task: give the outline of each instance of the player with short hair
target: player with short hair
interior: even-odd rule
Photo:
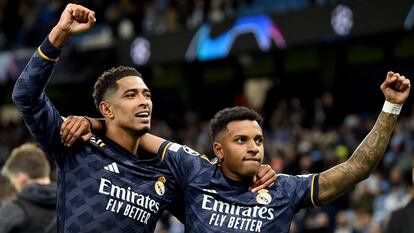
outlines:
[[[384,81],[380,87],[386,100],[374,126],[366,137],[360,144],[348,160],[322,173],[296,176],[281,175],[273,186],[255,193],[248,191],[251,179],[257,172],[263,160],[264,153],[262,125],[262,119],[255,111],[242,107],[227,108],[218,112],[210,122],[211,135],[214,143],[213,148],[218,159],[211,161],[204,155],[200,154],[185,146],[169,142],[154,135],[146,134],[141,139],[141,145],[150,152],[158,152],[166,165],[174,174],[184,194],[186,225],[186,232],[208,233],[215,232],[288,232],[294,215],[302,207],[324,205],[339,197],[359,182],[367,178],[371,172],[376,166],[386,149],[400,111],[410,92],[410,80],[397,73],[388,72]]]
[[[149,131],[152,106],[151,95],[140,74],[134,68],[122,67],[114,68],[102,74],[96,83],[94,95],[100,111],[106,120],[107,130],[104,135],[92,137],[87,144],[67,148],[60,141],[60,129],[63,119],[46,95],[44,90],[65,43],[71,36],[91,29],[96,20],[94,12],[80,5],[68,4],[62,14],[60,20],[34,54],[16,82],[12,97],[28,128],[41,147],[55,163],[57,167],[57,180],[58,184],[57,205],[58,232],[153,232],[157,221],[164,210],[172,203],[178,202],[180,194],[172,174],[160,162],[160,157],[141,158],[138,151],[139,137]]]
[[[379,115],[375,124],[370,132],[347,161],[319,174],[292,176],[280,175],[274,186],[255,193],[248,192],[250,178],[254,176],[263,159],[264,154],[262,124],[262,118],[255,111],[242,107],[227,108],[218,112],[210,122],[210,132],[214,143],[213,149],[219,161],[218,163],[208,161],[203,155],[199,155],[186,147],[173,143],[165,144],[162,139],[149,135],[144,136],[142,140],[149,146],[149,151],[156,149],[157,141],[160,146],[159,150],[166,150],[163,160],[174,174],[185,195],[186,232],[210,233],[217,232],[289,232],[290,224],[295,213],[303,207],[324,205],[339,197],[356,184],[369,176],[370,172],[374,169],[386,149],[401,107],[408,97],[410,90],[410,81],[398,73],[388,72],[381,88],[386,100],[382,111]],[[147,136],[154,138],[147,142]]]
[[[103,135],[96,135],[90,138],[87,144],[75,145],[71,148],[65,147],[60,138],[60,126],[64,120],[44,92],[65,42],[74,35],[91,29],[96,21],[94,12],[80,5],[68,4],[61,15],[60,20],[34,54],[15,84],[12,97],[29,130],[41,147],[55,163],[57,167],[58,193],[57,198],[58,232],[153,232],[157,221],[162,213],[167,208],[178,217],[182,216],[180,205],[181,193],[174,177],[161,161],[161,156],[153,155],[147,156],[138,149],[141,136],[149,131],[152,111],[151,93],[140,75],[134,68],[120,66],[103,73],[95,84],[94,96],[96,106],[105,119],[106,129]],[[269,172],[262,177],[267,180]],[[68,124],[69,129],[75,125]],[[269,167],[263,171],[270,171]]]
[[[48,233],[56,232],[56,183],[51,181],[50,176],[51,170],[49,162],[43,151],[33,143],[26,143],[12,150],[12,151],[1,170],[2,175],[8,178],[17,192],[15,199],[7,203],[0,207],[0,233],[19,232]]]

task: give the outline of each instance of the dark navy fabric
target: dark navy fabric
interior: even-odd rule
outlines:
[[[253,193],[248,190],[250,184],[231,180],[224,176],[216,160],[210,161],[205,155],[201,155],[189,148],[175,143],[168,143],[161,148],[159,153],[166,165],[174,174],[184,193],[186,218],[186,232],[190,233],[233,232],[267,232],[288,233],[294,214],[301,208],[311,206],[317,203],[317,185],[318,175],[294,176],[280,175],[274,185],[267,190],[262,190],[258,193]]]
[[[47,83],[51,75],[55,63],[42,57],[38,50],[34,54],[17,81],[13,93],[13,99],[33,137],[38,141],[41,147],[56,164],[58,171],[57,211],[59,232],[63,233],[96,232],[117,232],[121,233],[132,232],[153,232],[158,218],[170,203],[176,203],[179,196],[178,187],[172,175],[161,162],[160,157],[156,155],[149,159],[143,160],[138,158],[105,137],[95,136],[86,144],[79,144],[71,148],[64,147],[60,140],[59,129],[63,120],[44,92]],[[60,53],[46,40],[40,47],[41,52],[48,57],[54,58]]]

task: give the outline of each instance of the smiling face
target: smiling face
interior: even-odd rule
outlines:
[[[133,133],[134,134],[142,135],[148,132],[150,128],[150,124],[152,109],[151,93],[142,79],[137,76],[127,76],[116,81],[117,88],[107,92],[104,96],[103,100],[100,105],[100,108],[105,117],[109,119],[108,124],[112,124],[119,128]]]
[[[222,169],[224,173],[228,178],[240,181],[252,178],[258,171],[263,160],[264,155],[263,136],[262,130],[258,122],[254,120],[237,120],[229,122],[226,126],[226,128],[219,132],[214,143],[214,151],[221,161]]]

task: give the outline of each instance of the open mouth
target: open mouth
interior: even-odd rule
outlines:
[[[149,112],[145,111],[147,112],[142,112],[135,114],[136,117],[143,118],[148,118],[150,116]]]

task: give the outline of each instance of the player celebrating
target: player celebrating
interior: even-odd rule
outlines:
[[[185,196],[186,232],[208,233],[215,232],[274,232],[287,233],[294,215],[300,208],[311,206],[319,206],[330,202],[339,197],[356,184],[368,177],[381,158],[387,146],[399,113],[410,92],[410,81],[397,73],[388,72],[385,80],[380,87],[386,100],[383,108],[370,132],[347,161],[319,174],[313,174],[302,176],[280,176],[274,186],[254,193],[248,191],[251,179],[257,172],[264,156],[262,121],[262,117],[252,110],[242,107],[229,108],[218,112],[210,122],[210,132],[214,143],[213,148],[219,162],[213,162],[187,147],[166,141],[153,135],[147,134],[142,137],[141,144],[146,150],[160,153],[164,162],[174,174]]]
[[[58,232],[153,232],[158,218],[166,207],[177,200],[179,195],[173,176],[160,162],[157,156],[146,160],[140,159],[137,150],[140,137],[149,130],[152,105],[150,92],[137,70],[126,67],[118,67],[102,74],[95,86],[95,96],[98,100],[99,108],[105,118],[108,129],[104,136],[91,139],[90,143],[69,149],[61,143],[59,129],[63,119],[43,92],[64,44],[71,36],[91,29],[96,21],[94,12],[80,5],[68,4],[61,16],[60,20],[34,54],[15,84],[12,97],[30,131],[42,148],[55,163],[58,169],[58,187],[57,202]]]
[[[180,205],[179,199],[182,195],[172,174],[161,162],[160,156],[143,157],[137,150],[142,135],[149,131],[152,109],[151,93],[138,72],[133,68],[120,66],[103,73],[98,79],[94,88],[94,97],[97,108],[104,116],[107,128],[104,135],[91,138],[87,144],[66,148],[60,139],[60,126],[64,120],[49,100],[44,91],[59,56],[66,41],[74,35],[91,29],[96,21],[94,12],[80,5],[68,4],[61,16],[60,20],[34,54],[16,82],[13,92],[13,99],[31,133],[58,167],[58,193],[57,202],[58,232],[153,232],[156,222],[164,209],[173,204]],[[264,176],[258,184],[267,185],[273,172],[267,174],[265,169]],[[182,209],[170,207],[170,211],[174,213]]]

